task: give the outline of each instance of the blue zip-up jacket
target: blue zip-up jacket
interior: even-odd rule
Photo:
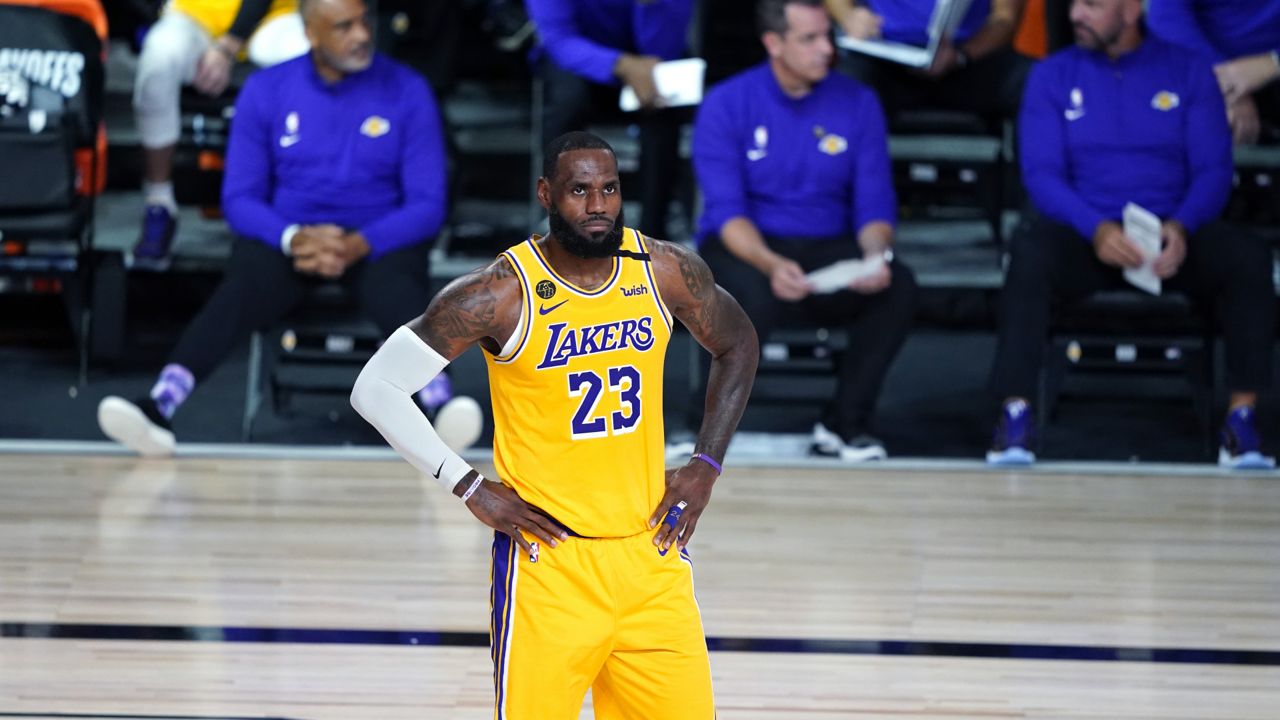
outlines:
[[[875,94],[859,82],[833,72],[802,99],[792,99],[781,90],[767,61],[719,84],[707,94],[696,118],[693,146],[693,163],[705,201],[698,231],[698,243],[717,236],[725,222],[739,215],[748,218],[767,236],[818,239],[853,234],[872,221],[896,222],[896,208],[883,112]]]
[[[361,232],[370,245],[371,257],[435,238],[446,214],[446,157],[440,118],[435,100],[425,80],[414,71],[378,54],[369,68],[329,86],[317,72],[310,53],[296,59],[253,73],[240,93],[230,134],[222,196],[224,213],[233,231],[278,248],[283,230],[290,225],[331,223]]]
[[[619,84],[612,71],[622,53],[656,56],[668,61],[684,56],[688,29],[694,7],[693,0],[527,0],[527,10],[537,29],[541,44],[535,49],[534,60],[545,53],[561,68],[600,84]]]
[[[923,45],[927,42],[927,30],[936,2],[932,0],[869,0],[865,3],[869,9],[883,18],[882,35],[885,39],[912,44]],[[959,43],[971,38],[985,23],[991,11],[991,0],[974,0],[961,23],[957,27],[953,40]]]
[[[1191,232],[1221,213],[1230,194],[1233,169],[1231,138],[1223,102],[1208,60],[1155,38],[1147,38],[1136,50],[1113,61],[1104,53],[1070,47],[1051,56],[1033,68],[1025,89],[1020,117],[1020,152],[1023,181],[1035,205],[1045,216],[1069,224],[1090,242],[1099,222],[1120,219],[1124,204],[1133,201],[1164,219],[1178,219]]]
[[[1168,41],[1206,55],[1216,63],[1236,58],[1280,49],[1280,0],[1152,0],[1147,15],[1147,23],[1152,33]]]

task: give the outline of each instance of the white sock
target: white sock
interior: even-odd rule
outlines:
[[[144,203],[149,206],[156,205],[164,207],[173,215],[177,214],[178,210],[173,187],[173,183],[171,181],[157,183],[143,182]]]

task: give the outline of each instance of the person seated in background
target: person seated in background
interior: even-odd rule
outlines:
[[[912,324],[916,287],[912,272],[891,254],[896,214],[884,117],[874,92],[854,80],[831,72],[830,21],[820,0],[761,0],[756,17],[769,60],[721,82],[707,94],[696,118],[693,151],[694,169],[705,199],[698,231],[699,248],[720,284],[742,303],[763,344],[775,327],[803,320],[848,328],[850,345],[839,368],[835,395],[813,430],[813,452],[855,461],[887,457],[883,444],[870,434],[872,417],[883,380]],[[840,260],[868,259],[867,272],[833,292],[820,292],[805,274]]]
[[[998,342],[990,384],[1004,404],[987,459],[992,463],[1032,463],[1035,427],[1029,405],[1040,373],[1053,298],[1078,299],[1100,290],[1126,287],[1122,270],[1144,266],[1144,255],[1120,224],[1124,205],[1131,201],[1160,217],[1162,247],[1152,269],[1165,288],[1220,305],[1225,342],[1230,405],[1221,430],[1220,463],[1231,466],[1265,465],[1253,414],[1258,392],[1270,385],[1275,305],[1270,250],[1261,240],[1217,221],[1232,186],[1231,138],[1221,96],[1209,64],[1200,57],[1143,33],[1141,0],[1075,0],[1070,11],[1077,44],[1040,62],[1029,78],[1020,119],[1022,177],[1039,215],[1016,233],[1000,306]]]
[[[652,72],[659,62],[685,57],[686,37],[693,10],[693,0],[527,0],[527,10],[540,40],[534,54],[537,74],[544,90],[541,141],[543,147],[564,133],[582,128],[592,118],[592,108],[618,107],[618,85],[633,87],[642,109],[639,119],[641,155],[639,168],[641,215],[637,228],[650,237],[668,238],[667,222],[668,208],[679,167],[680,114],[663,110]]]
[[[1032,61],[1012,48],[1025,0],[974,0],[953,36],[942,40],[930,66],[922,70],[857,52],[843,52],[840,64],[842,71],[875,88],[890,120],[906,109],[946,109],[973,113],[989,120],[1012,118],[1017,112],[1023,86]],[[827,9],[846,35],[860,39],[882,38],[902,42],[923,42],[936,0],[826,0]]]
[[[232,66],[244,51],[252,62],[264,68],[305,54],[309,48],[296,8],[297,0],[171,0],[157,22],[149,29],[143,42],[136,75],[133,105],[143,151],[144,214],[140,237],[130,255],[131,264],[140,268],[162,270],[168,267],[170,249],[177,225],[177,209],[172,180],[172,165],[175,146],[181,132],[180,99],[182,85],[189,84],[208,96],[220,96],[229,84]]]
[[[1204,55],[1212,61],[1219,86],[1224,98],[1234,139],[1238,144],[1252,144],[1263,138],[1274,140],[1280,138],[1280,56],[1280,0],[1160,0],[1151,3],[1147,18],[1148,25],[1154,35]]]
[[[385,336],[415,316],[429,302],[428,269],[430,244],[446,216],[446,160],[439,113],[431,90],[420,75],[374,52],[363,0],[301,0],[300,9],[312,49],[309,55],[252,74],[238,98],[230,137],[222,202],[230,227],[238,233],[222,282],[182,335],[148,396],[132,402],[119,397],[106,397],[98,407],[98,422],[106,435],[143,455],[169,455],[175,443],[170,420],[192,391],[251,331],[275,323],[303,301],[309,288],[334,280],[348,287]],[[417,395],[425,409],[441,408],[435,422],[455,449],[471,444],[480,433],[480,412],[474,400],[458,398],[442,406],[449,395],[447,377]]]

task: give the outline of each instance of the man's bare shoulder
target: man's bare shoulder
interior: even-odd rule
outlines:
[[[431,302],[423,319],[424,337],[430,345],[438,349],[464,347],[478,341],[489,347],[512,333],[520,315],[521,291],[519,281],[514,268],[506,257],[500,256],[489,264],[460,276],[447,284]]]
[[[714,287],[714,281],[706,264],[696,251],[684,245],[670,241],[649,239],[650,247],[655,275],[663,293],[670,301],[690,300],[704,298]]]

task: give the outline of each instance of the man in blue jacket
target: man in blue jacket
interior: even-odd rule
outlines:
[[[743,304],[763,343],[774,327],[804,319],[849,329],[849,349],[840,367],[836,395],[814,428],[813,451],[851,461],[885,458],[883,444],[870,434],[873,412],[883,380],[912,323],[916,285],[911,271],[891,254],[896,214],[884,118],[874,92],[854,80],[831,72],[830,22],[820,0],[761,0],[757,18],[769,60],[720,83],[705,97],[695,125],[693,160],[705,202],[698,232],[699,248],[721,285]],[[834,292],[821,292],[805,274],[838,261],[859,258],[870,260],[868,271]]]
[[[374,52],[363,0],[303,0],[299,7],[312,48],[309,54],[253,74],[239,95],[229,143],[222,209],[237,237],[221,284],[181,337],[148,396],[132,402],[118,397],[106,397],[99,406],[99,423],[106,435],[144,455],[169,455],[175,446],[169,420],[188,396],[245,336],[284,317],[303,300],[309,287],[335,280],[347,286],[386,336],[415,315],[429,302],[428,265],[430,244],[446,216],[446,158],[438,108],[426,82],[416,73]],[[480,423],[472,400],[457,445],[474,441],[469,428]]]
[[[1039,215],[1016,235],[1000,308],[999,335],[991,385],[1004,404],[988,460],[993,463],[1033,462],[1034,431],[1028,401],[1037,383],[1054,295],[1069,300],[1112,287],[1126,287],[1121,270],[1143,266],[1145,257],[1121,226],[1122,208],[1131,201],[1161,218],[1162,248],[1152,267],[1167,289],[1185,292],[1197,300],[1215,301],[1222,309],[1230,404],[1222,429],[1220,462],[1231,467],[1265,465],[1253,414],[1258,392],[1269,386],[1275,303],[1269,248],[1258,239],[1216,221],[1226,202],[1232,186],[1231,135],[1213,72],[1206,60],[1153,37],[1144,37],[1141,0],[1075,0],[1070,11],[1077,44],[1041,62],[1029,77],[1020,118],[1022,176]]]
[[[844,54],[841,63],[842,70],[876,89],[890,119],[901,111],[919,108],[958,110],[977,114],[992,121],[1016,115],[1022,90],[1032,61],[1014,50],[1012,42],[1018,28],[1025,0],[974,0],[952,36],[942,40],[930,66],[921,70],[853,51]],[[864,40],[877,38],[915,45],[924,45],[936,0],[826,0],[827,9],[848,36]]]
[[[541,148],[566,132],[581,129],[601,108],[618,108],[618,88],[628,85],[634,89],[643,109],[638,119],[641,151],[639,175],[642,215],[636,227],[647,235],[666,239],[668,207],[678,172],[680,113],[663,109],[652,74],[657,63],[686,56],[686,37],[693,10],[693,0],[527,0],[527,8],[541,42],[533,55],[543,91]]]
[[[1153,34],[1203,55],[1214,63],[1215,74],[1227,105],[1228,117],[1237,143],[1254,143],[1261,137],[1280,138],[1280,61],[1280,0],[1160,0],[1151,4],[1147,19]]]

